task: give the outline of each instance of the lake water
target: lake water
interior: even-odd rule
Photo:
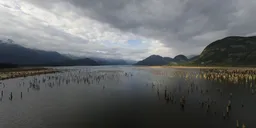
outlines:
[[[200,70],[194,69],[149,68],[143,67],[119,66],[106,66],[102,67],[61,67],[60,69],[71,69],[62,73],[34,76],[23,78],[19,78],[1,81],[0,89],[3,93],[0,103],[0,128],[74,128],[107,127],[112,128],[133,127],[154,127],[158,128],[163,127],[192,128],[235,128],[237,119],[241,128],[243,123],[250,128],[256,128],[256,95],[250,94],[250,87],[246,85],[227,83],[214,82],[209,80],[195,78],[189,81],[175,75],[175,72],[179,71],[196,73]],[[226,115],[226,107],[230,99],[232,102],[232,108],[229,112],[229,116],[222,117],[224,112]],[[180,97],[186,97],[186,102],[183,109],[180,104]],[[173,100],[165,100],[165,91],[166,90],[168,97],[173,96]],[[209,101],[209,109],[206,105],[202,106],[202,101]],[[217,88],[223,91],[222,95],[216,91]],[[200,90],[208,91],[206,93],[201,94]],[[232,98],[229,97],[232,92]]]

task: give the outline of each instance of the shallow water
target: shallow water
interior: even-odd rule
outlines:
[[[3,91],[3,96],[0,105],[0,128],[65,128],[112,127],[172,127],[185,128],[189,127],[206,128],[232,128],[236,127],[236,120],[239,120],[240,128],[243,123],[250,128],[256,127],[256,95],[252,95],[248,86],[228,83],[222,83],[201,79],[193,79],[191,82],[173,75],[178,69],[164,68],[154,68],[123,66],[106,66],[104,67],[62,67],[59,69],[70,69],[70,71],[62,73],[34,76],[1,81],[4,85],[0,83],[0,91]],[[223,119],[223,112],[226,112],[226,106],[229,99],[232,101],[232,108],[228,118]],[[165,87],[169,95],[170,91],[174,96],[176,103],[168,102],[164,99]],[[207,101],[208,99],[217,101],[211,105],[207,113],[207,107],[202,107],[200,101]],[[186,103],[183,111],[180,105],[180,96],[186,96]],[[188,92],[192,81],[200,89]],[[36,87],[28,87],[36,79],[41,81]],[[181,71],[194,72],[200,71],[195,69],[179,69]],[[104,80],[102,77],[97,83],[95,78],[101,74],[105,74]],[[53,76],[58,78],[53,78],[47,79],[45,83],[41,82],[43,78],[47,78],[47,76]],[[216,91],[216,87],[223,90],[223,95]],[[209,92],[204,94],[199,93],[201,89]],[[87,76],[91,83],[83,82]],[[12,93],[12,101],[10,98],[10,93]],[[243,101],[244,107],[240,106]],[[233,94],[231,99],[229,93]],[[70,82],[66,82],[69,78]],[[159,97],[157,91],[157,90],[159,90]]]

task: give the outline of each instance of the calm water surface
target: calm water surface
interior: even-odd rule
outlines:
[[[256,128],[256,95],[252,95],[248,90],[251,90],[245,85],[239,85],[228,83],[222,83],[201,79],[195,79],[188,81],[183,78],[177,77],[174,74],[178,69],[164,68],[153,68],[109,66],[103,67],[63,67],[59,69],[70,69],[69,71],[61,73],[35,76],[23,78],[19,78],[1,81],[0,90],[4,92],[0,102],[0,128],[65,128],[116,127],[120,128],[123,127],[169,127],[186,128],[190,127],[201,128],[232,128],[236,127],[236,120],[239,120],[240,127],[244,123],[248,128]],[[223,118],[223,111],[225,114],[228,100],[232,100],[232,109],[230,110],[229,117]],[[201,102],[209,99],[217,102],[210,104],[209,109],[202,107]],[[184,109],[181,109],[180,100],[181,95],[186,97],[186,103]],[[168,96],[174,95],[174,102],[165,100],[165,90],[167,90]],[[199,89],[187,91],[190,89],[191,83]],[[179,69],[180,70],[190,72],[198,72],[198,70],[193,70]],[[216,91],[216,87],[223,90],[223,95]],[[207,90],[209,93],[201,94],[199,90]],[[230,93],[232,93],[232,99],[230,99]]]

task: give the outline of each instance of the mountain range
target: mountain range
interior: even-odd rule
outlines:
[[[0,67],[14,67],[18,65],[21,66],[69,66],[76,66],[91,65],[95,66],[100,65],[131,65],[129,64],[140,65],[156,66],[161,65],[191,65],[226,66],[256,66],[256,36],[246,37],[235,36],[231,36],[213,42],[206,47],[201,53],[200,55],[192,55],[187,57],[184,55],[178,55],[173,58],[169,57],[163,57],[159,55],[152,55],[142,60],[137,62],[130,60],[116,59],[112,59],[92,57],[77,57],[72,55],[66,54],[61,54],[57,52],[51,51],[47,51],[35,49],[27,48],[17,44],[11,39],[4,40],[0,40]]]
[[[8,67],[8,63],[11,66],[15,65],[24,66],[78,66],[89,65],[93,66],[102,65],[126,65],[131,63],[130,59],[126,61],[121,59],[113,59],[97,58],[81,57],[77,57],[72,55],[66,54],[61,54],[57,52],[51,51],[47,51],[35,49],[27,48],[18,44],[16,44],[13,40],[9,39],[5,40],[0,40],[0,64],[2,64],[2,67]]]
[[[136,63],[135,65],[142,65],[153,66],[157,66],[166,65],[171,63],[175,64],[179,63],[188,62],[189,60],[186,56],[182,55],[178,55],[173,58],[167,57],[163,57],[159,55],[152,55],[143,60]]]
[[[209,66],[256,66],[256,36],[246,37],[235,36],[231,36],[213,42],[206,47],[202,52],[200,55],[195,55],[189,56],[189,58],[183,55],[179,55],[173,58],[174,59],[167,57],[162,57],[158,55],[154,55],[150,56],[143,60],[135,64],[136,65],[148,65],[152,66],[157,65],[187,65],[196,66],[200,65]]]

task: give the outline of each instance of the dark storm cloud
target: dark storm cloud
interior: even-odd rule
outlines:
[[[164,42],[166,46],[182,49],[187,47],[187,45],[196,47],[198,43],[202,43],[201,46],[207,45],[211,40],[208,42],[196,42],[192,40],[192,37],[205,33],[213,31],[218,31],[228,29],[229,22],[232,22],[234,16],[232,14],[238,10],[232,4],[233,0],[197,0],[181,1],[177,1],[178,8],[170,11],[177,11],[177,15],[171,15],[164,13],[159,12],[159,13],[148,14],[143,7],[143,3],[152,8],[148,8],[149,12],[156,12],[157,8],[163,9],[164,11],[168,11],[168,8],[175,8],[175,3],[172,7],[172,1],[168,0],[162,0],[163,4],[158,7],[153,5],[154,3],[153,1],[148,3],[144,0],[137,1],[133,3],[130,8],[124,11],[124,8],[128,6],[132,2],[120,2],[120,0],[115,0],[104,2],[101,0],[97,0],[93,2],[85,1],[73,0],[72,3],[79,7],[83,8],[90,8],[93,16],[97,15],[96,19],[109,24],[124,31],[131,31],[144,36],[148,36],[156,38]],[[146,15],[152,15],[152,18],[148,19]],[[139,31],[140,28],[145,28],[145,31]],[[134,17],[129,17],[129,15],[138,15]],[[180,42],[175,43],[174,40],[178,40]],[[137,10],[133,12],[133,7]],[[136,21],[136,19],[140,19],[142,17],[140,21]],[[105,6],[98,7],[102,4]],[[130,13],[138,13],[139,15]],[[170,5],[169,7],[163,5]]]
[[[255,0],[24,0],[26,1],[46,9],[47,10],[53,10],[55,8],[64,4],[68,4],[70,6],[65,6],[66,11],[74,12],[84,17],[89,17],[103,24],[107,24],[111,27],[120,30],[124,34],[127,32],[137,35],[156,40],[173,50],[175,54],[183,53],[186,54],[191,54],[200,53],[205,46],[218,39],[228,36],[239,35],[243,36],[255,34],[256,26],[255,27],[256,18],[254,14],[256,11],[256,4]],[[141,53],[137,50],[117,50],[118,48],[113,50],[109,49],[107,53],[110,56],[124,51],[123,55],[131,55],[132,51],[137,53],[136,56],[140,55],[144,56],[145,50]]]
[[[144,36],[149,36],[162,41],[166,46],[180,49],[188,46],[191,47],[204,46],[218,38],[230,35],[246,35],[255,32],[254,24],[256,19],[253,15],[253,9],[249,10],[246,9],[246,5],[251,6],[255,6],[255,2],[251,0],[185,0],[158,0],[158,2],[155,0],[63,0],[89,12],[85,14],[99,21],[110,24],[110,25],[123,31],[127,31]],[[217,32],[220,31],[225,35],[219,35],[213,39],[209,38],[209,40],[193,40],[193,37],[199,36],[208,33]],[[244,16],[235,14],[242,10],[246,10],[247,12],[243,15],[248,15],[248,21],[246,21],[230,26]],[[244,2],[244,7],[239,5]],[[224,30],[227,33],[223,33]]]

